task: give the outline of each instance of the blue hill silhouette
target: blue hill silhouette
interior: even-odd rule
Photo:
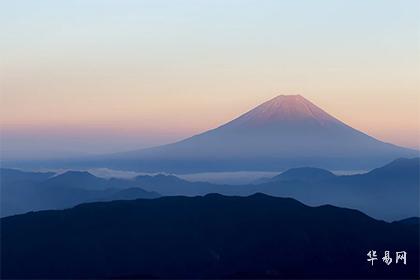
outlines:
[[[192,196],[212,193],[245,196],[259,192],[280,197],[291,197],[313,206],[326,204],[357,209],[373,217],[391,221],[418,216],[420,158],[398,159],[384,166],[363,174],[344,176],[337,176],[326,170],[308,167],[291,169],[271,178],[264,180],[259,184],[237,185],[221,185],[204,182],[192,182],[184,180],[172,175],[159,174],[154,176],[146,175],[139,176],[132,180],[98,178],[86,172],[69,172],[56,176],[25,173],[24,178],[32,176],[36,177],[37,181],[13,179],[9,174],[4,182],[0,172],[2,195],[1,199],[2,203],[1,207],[3,216],[35,210],[50,209],[61,209],[85,202],[117,199],[154,198],[160,195],[168,196],[181,195]],[[21,173],[17,172],[18,179]]]
[[[271,197],[263,194],[256,194],[249,197],[227,197],[215,194],[210,194],[203,197],[167,197],[150,200],[145,199],[84,204],[67,210],[44,211],[9,217],[1,219],[1,254],[8,257],[1,259],[1,278],[195,278],[413,278],[419,278],[419,226],[403,223],[388,223],[375,220],[357,211],[330,206],[308,207],[292,199]],[[408,256],[407,265],[396,264],[389,268],[380,258],[372,267],[366,256],[369,250],[376,250],[379,257],[387,250],[405,250]]]

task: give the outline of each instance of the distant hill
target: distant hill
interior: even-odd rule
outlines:
[[[174,195],[189,195],[187,196],[201,195],[209,193],[224,193],[229,192],[230,189],[234,188],[234,186],[228,185],[222,185],[222,186],[205,182],[191,182],[172,175],[167,175],[159,174],[154,176],[146,175],[136,176],[135,181],[145,189],[150,191],[153,190],[167,196]]]
[[[52,173],[26,172],[10,169],[0,169],[0,185],[1,195],[0,199],[1,205],[0,207],[1,217],[15,214],[24,213],[29,211],[51,209],[61,209],[71,207],[84,202],[101,201],[107,201],[117,199],[155,198],[160,196],[157,192],[142,190],[136,182],[127,180],[111,179],[109,180],[96,177],[87,172],[69,171],[59,175]]]
[[[30,213],[1,219],[1,255],[1,274],[2,278],[158,278],[377,278],[419,278],[419,228],[399,223],[388,223],[375,220],[357,211],[330,206],[308,207],[292,199],[270,197],[262,194],[256,194],[249,197],[226,197],[221,195],[211,194],[204,197],[167,197],[150,200],[115,201],[84,204],[71,209]],[[393,263],[388,267],[381,259],[385,250],[390,250],[393,258],[396,250],[407,251],[407,265]],[[377,251],[378,258],[373,267],[367,260],[367,253],[371,250]]]
[[[412,217],[410,218],[405,219],[398,221],[397,222],[397,223],[408,224],[406,225],[420,226],[420,217]]]
[[[153,176],[146,175],[138,176],[132,180],[98,178],[86,172],[68,172],[54,177],[46,176],[42,182],[23,182],[16,184],[2,184],[1,210],[3,216],[35,210],[50,209],[59,209],[73,206],[80,203],[94,201],[118,199],[154,198],[160,195],[169,196],[179,195],[192,196],[216,193],[227,195],[246,196],[259,192],[280,197],[291,197],[312,206],[328,204],[360,210],[373,217],[390,221],[419,216],[420,193],[420,158],[398,159],[384,166],[363,174],[343,176],[337,176],[326,170],[308,167],[291,169],[272,178],[268,178],[259,184],[237,185],[221,185],[204,182],[192,182],[184,180],[172,175],[165,175],[161,174]]]
[[[377,178],[381,178],[388,183],[399,182],[397,183],[403,182],[411,184],[415,184],[417,181],[417,186],[420,181],[420,158],[418,157],[416,158],[408,159],[402,158],[395,160],[388,164],[382,167],[374,169],[368,173],[361,176],[363,178],[375,180]]]
[[[55,173],[51,172],[27,172],[15,169],[4,168],[0,168],[0,175],[1,183],[4,184],[8,184],[26,182],[39,182],[44,181],[51,177],[55,175]]]
[[[325,178],[320,180],[306,180],[313,175],[312,171],[307,173],[301,171],[294,181],[275,181],[259,185],[253,188],[270,195],[292,197],[310,205],[318,205],[327,203],[338,206],[351,208],[360,210],[369,215],[374,217],[389,220],[397,220],[414,216],[419,216],[420,192],[420,182],[419,178],[420,170],[420,158],[414,158],[412,159],[400,159],[364,174],[341,176],[325,176]],[[299,175],[304,179],[298,180]]]
[[[271,179],[273,181],[307,181],[312,182],[326,180],[336,177],[335,176],[332,172],[323,169],[310,167],[303,167],[301,168],[296,168],[290,169],[276,176]]]
[[[273,178],[268,178],[260,184],[231,186],[227,185],[218,185],[202,182],[189,182],[173,176],[160,175],[156,176],[140,176],[135,179],[144,189],[157,191],[163,195],[202,195],[210,193],[218,193],[228,195],[240,195],[245,196],[258,192],[281,197],[291,197],[310,205],[321,205],[326,203],[338,206],[351,208],[360,210],[374,217],[389,220],[396,220],[414,216],[419,216],[420,184],[419,176],[420,172],[420,157],[411,159],[398,159],[384,166],[363,174],[337,176],[326,170],[308,167],[291,169]]]
[[[160,197],[159,193],[153,192],[149,192],[142,189],[138,187],[133,187],[131,188],[113,191],[113,193],[108,196],[102,198],[101,200],[105,201],[122,200],[131,200],[135,199],[146,198],[148,199]]]
[[[48,186],[55,187],[53,186],[64,188],[74,188],[76,187],[81,189],[92,190],[100,190],[108,187],[109,184],[107,180],[97,177],[86,171],[68,171],[61,174],[52,177],[43,183],[44,186]]]

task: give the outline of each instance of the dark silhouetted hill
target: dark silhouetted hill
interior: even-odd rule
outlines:
[[[399,223],[410,225],[413,225],[420,226],[420,217],[413,217],[405,219],[398,221],[396,222]]]
[[[257,194],[247,197],[226,197],[215,193],[201,197],[167,197],[150,200],[113,201],[84,204],[71,209],[30,213],[1,219],[1,278],[56,278],[207,278],[405,278],[419,278],[419,228],[399,223],[388,223],[375,220],[357,211],[330,206],[308,207],[292,199],[278,198]],[[390,251],[393,258],[396,251],[407,251],[407,265],[392,263],[389,267],[381,260],[386,249]],[[367,260],[367,253],[371,250],[377,251],[378,258],[373,267]]]

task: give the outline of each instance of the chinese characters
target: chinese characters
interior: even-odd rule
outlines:
[[[404,251],[397,251],[399,252],[395,252],[395,264],[402,263],[406,266],[407,260],[407,253]],[[374,265],[374,261],[377,261],[378,259],[377,251],[373,250],[370,250],[367,254],[368,258],[367,261],[371,263],[372,267]],[[390,251],[385,251],[382,260],[385,264],[389,266],[393,261]]]

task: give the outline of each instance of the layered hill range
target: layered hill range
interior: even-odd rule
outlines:
[[[235,119],[219,127],[175,143],[146,149],[116,154],[102,158],[101,164],[108,167],[125,168],[147,171],[187,172],[198,171],[270,170],[304,166],[308,165],[327,168],[350,168],[354,169],[367,168],[383,164],[398,157],[417,157],[419,152],[380,141],[360,131],[356,130],[330,115],[300,95],[279,95]]]
[[[312,206],[317,206],[327,204],[359,210],[373,217],[390,221],[419,216],[419,192],[420,158],[399,159],[364,174],[346,175],[338,176],[324,169],[304,167],[291,169],[271,178],[262,178],[251,184],[243,185],[223,185],[204,182],[195,182],[184,180],[176,176],[160,174],[152,176],[148,175],[140,175],[134,178],[127,179],[115,178],[106,179],[97,177],[87,172],[75,171],[68,171],[62,174],[31,172],[0,168],[0,217],[40,210],[69,208],[81,203],[97,201],[124,200],[143,198],[154,198],[162,196],[198,196],[213,193],[235,196],[246,196],[258,193],[281,197],[290,197]]]

